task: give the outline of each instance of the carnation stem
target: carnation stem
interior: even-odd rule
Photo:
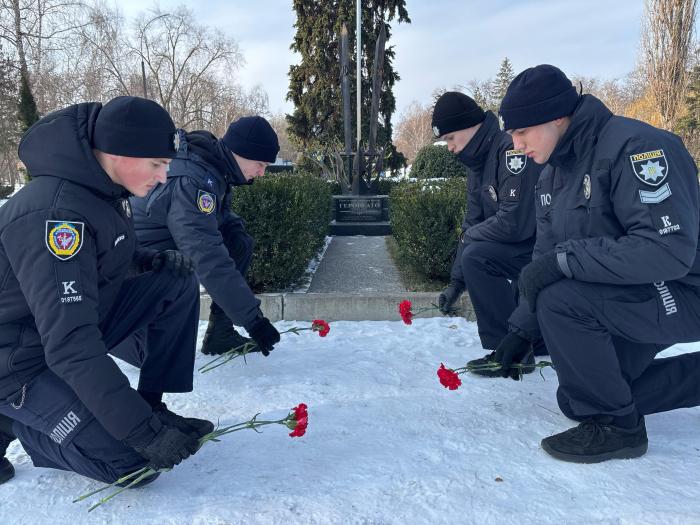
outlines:
[[[242,345],[233,348],[221,354],[198,369],[202,373],[206,373],[219,367],[238,357],[244,356],[251,352],[256,345],[256,342],[247,342]],[[300,331],[312,330],[312,327],[305,328],[293,327],[280,333],[280,335],[291,333],[298,335]]]
[[[458,375],[468,372],[490,370],[499,370],[502,368],[500,363],[496,361],[490,361],[486,363],[478,365],[468,365],[452,370]],[[509,367],[512,369],[517,369],[521,371],[524,369],[539,369],[540,375],[544,378],[542,371],[543,368],[548,367],[554,368],[553,362],[543,360],[533,364],[514,363]]]
[[[142,469],[135,471],[120,478],[112,483],[88,493],[81,496],[74,500],[73,499],[73,503],[81,501],[118,484],[123,483],[148,470],[148,467],[143,467]]]
[[[80,496],[72,501],[75,503],[86,499],[101,492],[132,480],[129,484],[121,487],[103,498],[89,508],[87,512],[90,512],[113,498],[122,492],[136,485],[143,480],[159,472],[165,472],[171,469],[166,469],[156,470],[147,466],[122,477],[110,484]],[[249,429],[257,430],[260,427],[275,424],[279,424],[287,426],[287,423],[293,420],[294,414],[290,413],[284,418],[277,420],[257,420],[258,414],[257,414],[247,421],[216,429],[200,438],[199,443],[200,448],[209,441],[218,442],[221,436],[242,430]]]
[[[101,505],[107,502],[122,492],[134,486],[139,483],[146,478],[156,474],[156,470],[147,467],[143,467],[145,468],[134,473],[135,478],[127,485],[121,487],[117,490],[105,497],[101,499],[95,504],[88,508],[88,512],[92,511]],[[139,474],[137,473],[142,472]]]

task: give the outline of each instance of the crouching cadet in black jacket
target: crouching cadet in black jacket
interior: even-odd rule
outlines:
[[[9,443],[17,437],[36,466],[68,470],[109,483],[140,467],[171,468],[198,450],[198,438],[214,429],[209,421],[179,416],[168,410],[161,400],[163,392],[191,392],[199,305],[197,282],[186,259],[171,251],[152,253],[138,265],[151,270],[129,279],[126,274],[135,257],[135,237],[128,195],[142,196],[165,179],[170,161],[175,155],[175,127],[168,113],[155,102],[135,97],[119,97],[104,105],[84,102],[47,115],[28,130],[19,145],[19,155],[34,179],[0,209],[0,458],[0,482],[9,480],[15,471],[4,456]],[[133,389],[108,352],[141,368],[138,391]],[[146,335],[147,347],[133,343],[136,331]]]

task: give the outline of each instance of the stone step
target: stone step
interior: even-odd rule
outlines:
[[[327,321],[368,321],[400,320],[398,305],[402,300],[410,300],[413,304],[413,310],[431,306],[431,303],[437,303],[438,292],[405,292],[403,293],[373,293],[364,295],[343,293],[295,293],[261,294],[257,296],[262,302],[261,307],[266,316],[273,322],[283,320],[310,321],[316,319],[323,319]],[[475,322],[473,308],[465,292],[457,305],[460,309],[460,316]],[[201,294],[200,318],[204,320],[208,318],[211,301],[209,295]],[[420,317],[434,317],[443,315],[437,310],[431,310]]]
[[[382,236],[391,235],[392,231],[390,222],[386,221],[376,222],[338,222],[334,220],[330,224],[330,234],[334,236],[355,236],[359,235],[368,236]]]

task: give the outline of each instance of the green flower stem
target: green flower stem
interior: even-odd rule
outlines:
[[[431,303],[431,306],[427,307],[419,308],[412,313],[414,318],[423,313],[434,310],[441,310],[437,304]],[[454,307],[450,309],[449,314],[454,314],[458,313],[462,309]]]
[[[489,361],[488,363],[477,365],[468,365],[452,370],[458,375],[468,372],[479,371],[494,371],[499,370],[502,368],[500,363],[496,361]],[[543,378],[542,369],[546,367],[554,367],[553,362],[543,360],[533,364],[525,364],[519,363],[511,364],[510,369],[517,369],[521,371],[524,369],[539,369],[540,374]]]
[[[221,354],[198,369],[201,373],[205,373],[221,366],[238,357],[244,356],[251,352],[256,345],[254,342],[248,342],[233,348]],[[305,328],[293,327],[280,333],[280,335],[291,333],[298,335],[300,331],[312,330],[312,327]]]
[[[123,483],[131,479],[135,476],[139,475],[148,470],[148,467],[144,467],[141,469],[126,475],[120,478],[114,482],[103,487],[95,490],[91,492],[85,494],[73,500],[73,503],[77,503],[94,495],[118,484]]]
[[[145,479],[153,475],[158,471],[148,467],[144,467],[144,469],[137,471],[130,476],[132,480],[129,484],[121,487],[107,496],[101,499],[90,507],[88,509],[88,513],[112,499],[122,492],[136,485]],[[164,472],[170,469],[163,469]],[[126,481],[130,478],[128,478],[123,481]]]
[[[80,496],[73,501],[73,503],[79,502],[108,489],[113,488],[120,484],[124,484],[129,481],[127,485],[120,487],[116,490],[98,501],[87,510],[90,512],[104,504],[122,492],[136,485],[145,479],[159,472],[166,472],[171,469],[166,469],[156,470],[147,466],[122,477],[110,484]],[[245,429],[252,429],[257,432],[259,427],[276,424],[280,424],[289,427],[288,423],[294,419],[294,413],[290,413],[284,418],[277,420],[257,420],[258,414],[247,421],[216,429],[209,433],[203,436],[199,440],[199,449],[207,442],[219,442],[221,436]]]

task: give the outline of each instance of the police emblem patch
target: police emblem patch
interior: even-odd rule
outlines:
[[[80,222],[52,221],[47,219],[45,239],[46,245],[50,252],[56,257],[61,260],[67,260],[73,257],[80,251],[83,241],[84,223]]]
[[[591,179],[589,174],[585,174],[583,181],[583,191],[585,199],[590,199],[591,195]]]
[[[200,211],[206,214],[211,214],[215,210],[216,204],[216,197],[212,194],[198,189],[197,204]]]
[[[495,188],[493,186],[489,186],[488,190],[491,198],[494,202],[497,202],[498,198]]]
[[[655,150],[647,152],[631,155],[630,160],[635,174],[639,180],[646,184],[653,186],[659,186],[667,177],[669,168],[663,150]]]
[[[525,169],[527,161],[527,157],[522,150],[509,150],[505,152],[506,160],[506,166],[509,171],[517,176],[519,174]]]

